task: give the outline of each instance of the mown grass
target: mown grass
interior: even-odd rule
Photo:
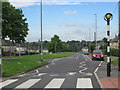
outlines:
[[[2,74],[4,77],[8,77],[11,76],[25,72],[26,72],[35,68],[39,67],[48,63],[47,61],[41,61],[39,60],[40,56],[41,55],[26,55],[24,56],[18,57],[14,59],[3,59],[2,62]],[[47,59],[56,58],[64,57],[67,56],[72,55],[75,53],[67,52],[63,52],[65,53],[50,54],[46,54],[42,55],[43,59]]]
[[[117,66],[118,66],[118,58],[111,58],[111,63]],[[107,61],[107,56],[104,56],[105,61]]]

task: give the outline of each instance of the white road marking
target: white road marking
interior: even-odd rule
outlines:
[[[99,68],[100,67],[103,61],[101,61],[101,63],[99,64]]]
[[[83,66],[86,66],[86,63],[85,62],[81,62],[79,67],[82,68],[84,68],[78,72],[84,74],[86,74],[82,71],[85,71],[87,68]]]
[[[94,74],[100,86],[100,88],[104,88],[101,83],[100,80],[97,75],[95,71]]]
[[[38,76],[41,76],[46,74],[48,73],[39,73]]]
[[[77,60],[78,59],[80,55],[78,55],[76,59]]]
[[[86,62],[84,62],[79,63],[82,64]]]
[[[15,82],[19,79],[9,79],[11,80],[7,80],[5,81],[0,83],[0,88],[1,88],[13,83],[14,82]]]
[[[54,74],[52,75],[48,75],[51,76],[60,76],[55,74]]]
[[[54,59],[53,61],[57,61],[63,58],[56,58],[58,59]]]
[[[83,65],[79,66],[79,67],[83,67],[87,64],[81,64]]]
[[[48,64],[47,66],[46,64],[46,68],[49,68]]]
[[[40,71],[36,70],[37,73],[40,73],[38,72]]]
[[[78,78],[77,80],[77,84],[76,88],[93,88],[92,83],[90,78]]]
[[[75,75],[77,73],[75,72],[70,72],[67,74],[71,75]]]
[[[87,57],[91,62],[92,60],[88,55]]]
[[[45,88],[60,88],[65,79],[63,78],[56,78],[52,80]]]
[[[32,79],[28,80],[25,82],[14,88],[19,88],[17,89],[22,88],[29,88],[42,79]]]
[[[83,67],[85,68],[79,71],[81,73],[82,72],[83,74],[83,70],[84,71],[88,68]]]
[[[87,61],[86,57],[87,56],[83,55],[85,59],[85,61]]]
[[[94,72],[98,72],[97,71],[101,65],[103,61],[101,61],[101,62],[95,70]]]
[[[27,74],[23,74],[18,76],[16,77],[22,77],[26,75]]]
[[[99,67],[97,67],[94,72],[98,72],[97,71]]]

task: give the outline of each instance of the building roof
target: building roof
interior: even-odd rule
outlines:
[[[2,40],[2,46],[15,46],[15,44],[9,40]]]
[[[115,37],[109,42],[118,42],[118,36],[116,34]]]

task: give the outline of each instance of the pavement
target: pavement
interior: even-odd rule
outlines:
[[[112,88],[116,89],[120,89],[120,78],[119,74],[120,76],[120,71],[118,71],[118,67],[114,65],[111,65],[111,69],[110,76],[107,76],[107,62],[101,62],[101,63],[98,67],[98,69],[95,73],[98,78],[98,80],[101,86],[101,88],[109,88],[114,89]]]

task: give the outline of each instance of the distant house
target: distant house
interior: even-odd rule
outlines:
[[[43,53],[49,53],[49,50],[45,49],[43,49]]]
[[[112,40],[111,38],[110,44],[110,48],[118,49],[118,44],[119,46],[118,40],[119,42],[118,37],[116,34],[115,36]]]
[[[88,47],[83,47],[82,50],[84,52],[88,52]]]
[[[26,52],[27,51],[27,47],[26,44],[16,44],[16,53],[21,52]]]
[[[5,56],[9,56],[14,55],[16,48],[15,44],[9,40],[2,40],[2,48]]]

